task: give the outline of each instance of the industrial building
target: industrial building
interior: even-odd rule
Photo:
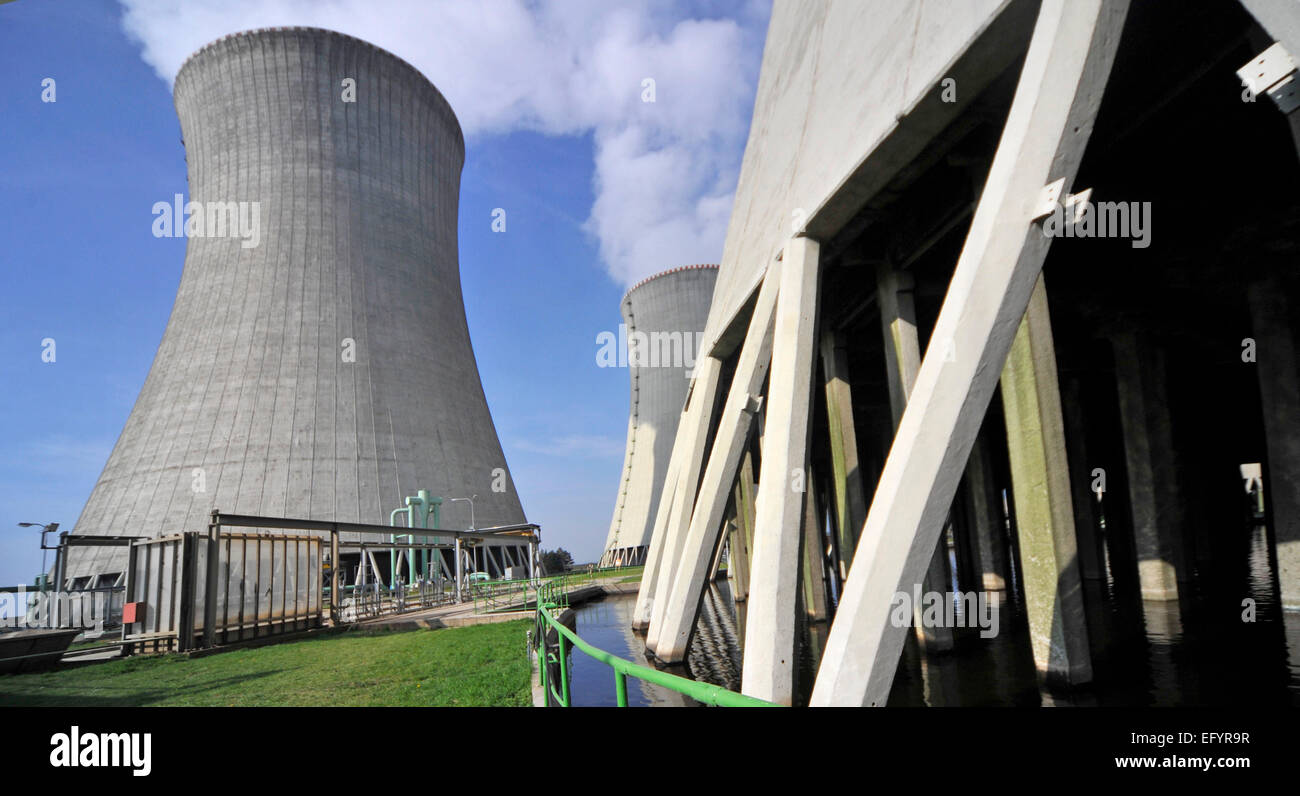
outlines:
[[[601,566],[642,565],[653,528],[654,514],[664,483],[681,412],[698,353],[697,342],[702,336],[717,274],[717,265],[693,265],[662,272],[635,284],[625,295],[620,305],[624,325],[619,336],[619,365],[626,365],[630,376],[630,405],[625,459],[615,507],[601,561]]]
[[[1226,627],[1213,641],[1251,655],[1251,680],[1272,682],[1300,659],[1300,340],[1300,224],[1296,57],[1300,59],[1300,5],[1285,1],[976,0],[954,3],[837,0],[777,0],[769,26],[753,119],[703,344],[658,507],[635,617],[649,651],[667,664],[684,661],[719,554],[727,548],[743,626],[743,693],[785,704],[886,705],[914,630],[891,615],[895,595],[933,589],[995,595],[1023,614],[1032,673],[1054,687],[1085,688],[1156,645],[1105,645],[1127,626],[1151,639]]]
[[[175,78],[174,96],[186,151],[190,204],[176,208],[190,226],[184,268],[172,313],[147,380],[75,527],[76,535],[148,537],[207,529],[214,508],[225,514],[384,525],[418,493],[440,502],[437,527],[460,530],[520,527],[526,521],[482,390],[462,302],[456,222],[465,143],[453,109],[429,80],[400,58],[356,38],[316,28],[275,28],[238,33],[210,43],[188,58]],[[127,554],[123,547],[98,547],[67,559],[65,577],[73,590],[120,580]],[[519,538],[475,542],[468,566],[496,577],[512,566],[531,567],[528,546]],[[389,551],[360,556],[357,535],[344,532],[338,566],[347,582],[393,580]],[[407,583],[437,572],[404,571]]]

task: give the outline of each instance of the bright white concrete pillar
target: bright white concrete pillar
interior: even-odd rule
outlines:
[[[666,528],[672,505],[676,497],[678,483],[680,476],[675,455],[670,462],[656,515],[656,520],[645,557],[643,572],[633,612],[633,620],[631,625],[634,629],[643,630],[648,627],[654,592],[657,584],[659,570],[666,544]],[[683,435],[682,427],[687,419],[683,416],[679,425],[675,450]]]
[[[768,395],[766,404],[760,479],[756,501],[755,537],[751,565],[751,582],[741,685],[743,693],[788,706],[792,702],[795,655],[796,601],[800,567],[800,545],[810,482],[808,463],[811,403],[817,348],[816,329],[820,279],[819,243],[808,238],[793,238],[784,247]]]
[[[658,600],[653,612],[647,639],[648,646],[662,662],[684,661],[690,636],[697,616],[702,593],[707,585],[707,570],[719,536],[730,491],[735,482],[741,458],[747,444],[753,416],[762,404],[759,396],[770,365],[779,291],[786,264],[777,264],[769,270],[759,291],[734,374],[699,488],[693,511],[684,511],[679,516],[685,526],[684,539],[667,599]]]
[[[687,403],[679,423],[665,487],[662,492],[637,602],[634,611],[633,628],[643,630],[649,629],[657,607],[668,595],[696,492],[721,374],[721,362],[713,357],[704,357],[697,365],[696,376],[688,392]]]

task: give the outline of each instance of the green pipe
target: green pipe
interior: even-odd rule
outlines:
[[[441,527],[441,519],[440,515],[441,507],[443,502],[442,498],[433,498],[431,501],[431,529],[437,529]],[[443,540],[435,535],[433,539],[436,544]],[[441,557],[438,562],[440,567],[442,566]]]
[[[626,675],[616,669],[614,671],[615,675],[617,702],[617,707],[628,707],[627,693]]]
[[[567,656],[565,642],[565,636],[561,635],[559,638],[559,661],[562,695],[561,702],[564,707],[571,707],[569,678],[567,670]]]
[[[539,649],[538,660],[541,671],[542,686],[544,697],[544,705],[549,705],[548,656],[546,652],[545,635],[544,630],[540,639],[541,645]]]
[[[431,521],[431,523],[425,527],[436,529],[440,527],[440,511],[442,503],[442,498],[438,497],[428,497],[429,507],[427,514]],[[437,537],[432,537],[435,544],[439,543]],[[439,561],[439,567],[441,567],[441,561]]]
[[[432,496],[427,489],[418,489],[416,495],[405,497],[406,508],[394,510],[390,516],[390,525],[395,525],[395,517],[397,513],[405,511],[407,515],[407,529],[436,529],[440,524],[440,510],[442,498]],[[419,553],[419,572],[421,576],[427,576],[432,555],[428,549],[421,549]],[[409,567],[414,582],[416,554],[412,549],[408,554]],[[429,536],[408,535],[412,543],[428,544]],[[432,517],[432,526],[429,524]]]
[[[397,552],[395,548],[390,548],[390,588],[396,588],[397,575],[398,565]],[[407,516],[407,528],[411,527],[412,523],[412,516],[408,498],[408,506],[405,508],[394,509],[390,514],[390,526],[396,527],[396,516],[400,513],[406,512]],[[396,543],[399,535],[395,534],[390,534],[390,543]]]
[[[406,502],[414,508],[418,508],[420,521],[419,527],[428,529],[428,508],[429,494],[427,490],[420,489],[414,498],[407,497]],[[429,551],[423,548],[420,552],[420,572],[422,577],[427,577]],[[427,543],[427,538],[419,537],[420,543]],[[410,524],[414,527],[414,523]]]

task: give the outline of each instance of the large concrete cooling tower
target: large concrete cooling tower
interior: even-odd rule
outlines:
[[[78,534],[149,535],[206,528],[209,510],[256,515],[388,524],[390,512],[421,487],[443,498],[471,497],[477,528],[525,522],[477,373],[463,305],[457,255],[457,208],[465,142],[448,101],[416,69],[386,51],[345,35],[318,29],[276,28],[232,35],[201,48],[178,71],[174,94],[187,154],[190,198],[208,213],[207,237],[191,236],[174,307],[148,378],[75,528]],[[212,207],[238,202],[259,203],[260,239],[213,235]],[[71,560],[73,576],[122,570],[117,548]],[[441,528],[470,528],[471,503],[443,503]]]
[[[707,319],[717,273],[717,265],[698,265],[673,269],[645,279],[629,290],[621,303],[627,342],[627,364],[630,372],[631,396],[625,461],[616,504],[601,563],[605,565],[642,563],[648,546],[678,424],[698,349],[697,344]]]

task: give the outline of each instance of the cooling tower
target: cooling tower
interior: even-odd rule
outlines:
[[[76,525],[76,533],[144,536],[204,528],[210,511],[382,524],[420,487],[442,498],[472,497],[476,528],[525,522],[481,386],[463,307],[457,252],[457,213],[464,144],[458,121],[440,92],[414,68],[386,51],[345,35],[318,29],[278,28],[234,34],[205,46],[182,65],[173,93],[187,154],[190,199],[210,215],[221,202],[258,210],[260,238],[218,233],[211,223],[190,238],[174,308],[142,391]],[[69,561],[72,576],[122,570],[122,552],[107,548]],[[471,503],[443,503],[441,528],[470,528]]]
[[[641,564],[647,550],[677,428],[709,309],[717,273],[717,265],[696,265],[669,270],[646,279],[629,289],[622,302],[626,344],[626,361],[630,374],[631,397],[625,460],[617,499],[601,565]]]

